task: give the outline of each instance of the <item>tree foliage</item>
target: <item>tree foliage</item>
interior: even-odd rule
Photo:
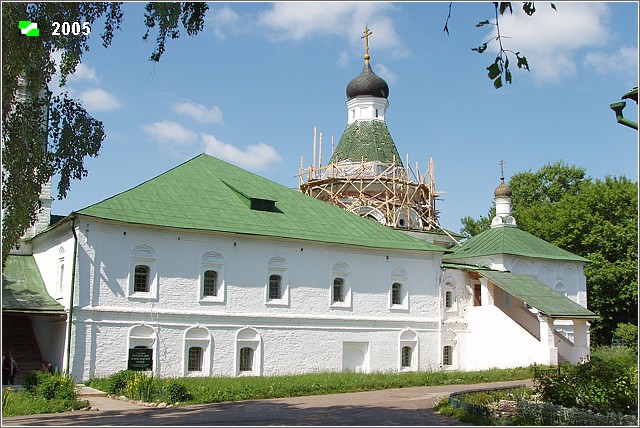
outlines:
[[[591,330],[593,343],[608,345],[619,322],[637,324],[638,278],[638,184],[624,177],[607,177],[603,180],[588,178],[583,168],[565,165],[562,161],[544,166],[536,172],[531,171],[515,174],[509,182],[512,192],[512,212],[518,223],[518,227],[575,254],[588,258],[591,262],[585,266],[589,308],[602,317],[594,322]],[[471,236],[490,227],[491,211],[489,215],[476,220],[469,218],[463,219],[462,235]]]
[[[509,55],[516,58],[516,67],[529,71],[529,65],[526,57],[522,54],[506,48],[502,40],[508,36],[501,34],[500,27],[500,19],[506,12],[513,13],[513,9],[512,2],[493,2],[495,13],[495,20],[492,22],[488,20],[481,21],[475,26],[479,28],[488,25],[493,25],[496,29],[496,35],[472,50],[481,54],[487,50],[490,43],[497,42],[499,50],[494,62],[487,67],[488,76],[493,82],[494,88],[498,89],[502,87],[504,83],[512,84],[512,73],[510,67]],[[526,15],[531,16],[536,12],[535,2],[523,2],[522,8]],[[452,2],[449,5],[449,13],[443,31],[449,34],[448,22],[451,16],[451,10]],[[550,7],[554,10],[558,10],[554,3],[550,3]]]
[[[40,193],[43,185],[57,174],[60,178],[56,196],[61,199],[66,196],[72,180],[84,178],[88,172],[84,166],[85,158],[97,156],[105,136],[103,124],[88,113],[80,101],[70,98],[66,91],[54,96],[51,86],[53,77],[58,71],[61,88],[65,86],[67,77],[75,72],[84,52],[89,50],[89,34],[66,34],[53,35],[53,22],[72,22],[87,23],[92,29],[97,21],[103,24],[101,35],[103,47],[108,47],[113,39],[115,31],[120,28],[123,16],[120,2],[76,2],[8,3],[2,2],[2,145],[2,262],[3,266],[10,251],[36,219],[41,206]],[[145,18],[147,30],[142,39],[147,39],[151,30],[158,29],[155,49],[149,60],[159,61],[165,49],[166,37],[177,39],[180,35],[180,25],[190,35],[196,35],[203,27],[205,14],[208,7],[206,3],[159,3],[147,3]],[[37,37],[24,37],[18,30],[18,22],[24,20],[36,21],[41,34]],[[60,63],[57,68],[52,56],[56,51],[61,53]]]

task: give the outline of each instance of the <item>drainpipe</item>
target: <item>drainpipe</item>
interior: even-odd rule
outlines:
[[[629,127],[633,129],[638,130],[638,123],[630,120],[623,117],[622,111],[626,105],[625,101],[610,104],[610,108],[616,113],[616,118],[617,122],[621,124]]]
[[[66,349],[66,363],[65,374],[70,375],[70,364],[71,342],[72,323],[74,300],[76,270],[77,246],[78,248],[78,239],[75,227],[75,222],[76,218],[72,216],[72,231],[74,238],[74,248],[72,262],[72,278],[70,290],[69,312],[67,326]]]

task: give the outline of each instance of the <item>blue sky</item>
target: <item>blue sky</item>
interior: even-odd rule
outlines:
[[[203,33],[167,41],[166,51],[159,64],[148,61],[156,34],[152,31],[149,42],[144,42],[144,3],[126,3],[123,27],[107,50],[101,46],[99,25],[93,26],[92,46],[66,88],[104,125],[107,135],[99,156],[85,162],[90,175],[72,183],[67,199],[53,202],[52,212],[63,216],[133,187],[201,153],[205,152],[290,187],[297,187],[301,155],[307,167],[312,161],[314,127],[323,134],[323,161],[328,161],[332,136],[336,145],[347,123],[345,87],[363,67],[364,42],[360,37],[366,24],[371,31],[370,50],[372,68],[391,87],[386,121],[400,154],[414,167],[417,161],[425,174],[430,156],[434,158],[436,190],[444,192],[437,206],[442,227],[459,232],[461,217],[486,215],[500,177],[499,160],[505,159],[505,177],[558,161],[586,168],[589,177],[623,176],[638,180],[638,132],[617,123],[609,105],[638,84],[638,4],[634,2],[556,3],[557,11],[540,1],[532,18],[523,15],[518,4],[513,15],[500,18],[505,47],[526,55],[531,72],[514,69],[513,83],[495,91],[485,69],[495,58],[495,42],[482,55],[470,50],[491,38],[491,26],[476,28],[474,24],[494,16],[492,2],[453,3],[448,35],[442,31],[449,11],[449,2],[385,3],[381,2],[265,3],[211,3]],[[624,116],[638,121],[637,104],[627,100]]]

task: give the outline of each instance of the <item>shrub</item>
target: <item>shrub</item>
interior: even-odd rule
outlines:
[[[613,335],[616,338],[622,339],[622,342],[624,346],[631,348],[634,352],[638,352],[638,326],[628,323],[618,323]]]
[[[127,381],[135,375],[135,371],[125,370],[117,372],[107,378],[105,392],[109,394],[121,395],[121,394],[125,393],[127,386]]]
[[[637,408],[638,400],[638,379],[637,358],[628,349],[613,352],[597,352],[588,362],[579,365],[563,364],[559,372],[551,371],[542,371],[534,373],[534,384],[543,401],[567,407],[577,407],[599,413],[616,412],[630,413]]]
[[[191,395],[188,391],[186,385],[178,381],[172,381],[167,378],[164,388],[164,393],[166,398],[169,403],[173,403],[186,401],[190,399]]]
[[[77,397],[77,393],[75,389],[75,382],[70,376],[57,374],[54,375],[46,373],[44,374],[48,376],[43,377],[37,388],[37,395],[47,400],[57,399],[63,401],[75,401]]]

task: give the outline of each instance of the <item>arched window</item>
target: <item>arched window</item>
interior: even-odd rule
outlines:
[[[254,350],[250,347],[244,347],[240,349],[240,357],[239,368],[240,372],[249,372],[253,371],[253,364]]]
[[[277,300],[281,299],[281,286],[282,276],[273,274],[275,275],[270,275],[269,280],[269,300]]]
[[[189,348],[188,353],[188,371],[194,371],[201,372],[203,369],[203,351],[202,347],[194,346]]]
[[[406,284],[407,278],[407,274],[405,269],[401,267],[396,267],[391,271],[390,280],[391,286],[389,292],[389,309],[396,311],[398,310],[405,311],[409,309],[409,297]]]
[[[205,327],[199,326],[194,326],[185,331],[184,338],[184,356],[186,363],[184,367],[186,376],[206,376],[210,375],[210,364],[212,351],[211,336],[209,331]]]
[[[288,305],[289,303],[288,265],[285,259],[278,256],[276,256],[269,259],[267,265],[267,273],[265,289],[265,304],[270,305]]]
[[[261,340],[260,336],[256,330],[250,327],[246,327],[238,331],[236,338],[236,375],[262,375],[261,347]]]
[[[392,286],[392,305],[401,305],[402,303],[402,284],[398,283],[393,283]]]
[[[404,346],[402,347],[401,356],[401,367],[406,368],[411,367],[412,353],[413,349],[409,346]]]
[[[333,264],[331,271],[331,286],[329,292],[330,299],[329,302],[331,308],[341,308],[341,310],[351,308],[351,281],[350,274],[351,274],[349,266],[343,262],[338,262]]]
[[[217,272],[213,270],[208,270],[204,272],[203,297],[213,297],[217,296]]]
[[[340,302],[344,302],[344,279],[342,278],[334,278],[333,285],[332,302],[335,303]]]
[[[158,293],[157,259],[154,250],[150,247],[146,245],[141,245],[136,247],[132,250],[131,263],[131,268],[129,276],[128,297],[134,299],[157,299]]]
[[[443,365],[445,366],[449,366],[453,364],[452,358],[453,356],[453,347],[449,345],[443,347]]]
[[[136,265],[134,272],[134,285],[133,292],[140,292],[149,293],[149,276],[150,270],[149,266],[145,265]]]
[[[402,331],[399,337],[399,360],[400,364],[399,369],[401,371],[411,371],[418,370],[418,360],[417,356],[418,342],[418,337],[415,331],[407,329]]]
[[[221,303],[225,301],[224,259],[221,254],[211,251],[203,254],[201,259],[199,294],[198,298],[201,303],[207,303],[214,302]]]
[[[448,289],[445,293],[445,307],[447,308],[451,308],[453,305],[453,292],[449,290]]]

